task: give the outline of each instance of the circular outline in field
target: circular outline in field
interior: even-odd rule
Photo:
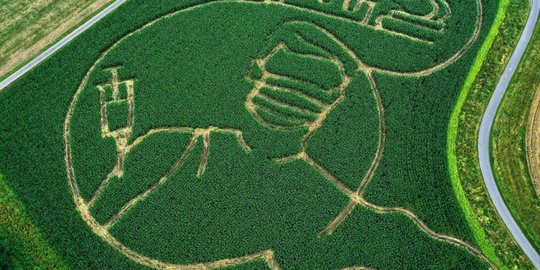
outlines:
[[[76,91],[72,100],[69,105],[64,124],[64,133],[65,159],[68,182],[76,207],[84,221],[86,222],[93,232],[124,255],[137,263],[153,268],[166,269],[208,269],[238,265],[255,260],[263,260],[267,262],[269,267],[273,269],[280,269],[275,258],[272,250],[268,250],[246,256],[209,262],[188,264],[178,264],[166,263],[140,254],[125,246],[110,234],[106,226],[99,224],[91,214],[88,202],[81,195],[75,177],[71,153],[70,136],[70,125],[73,109],[77,103],[78,98],[86,86],[91,73],[92,73],[99,62],[114,48],[128,38],[135,34],[159,21],[176,15],[180,13],[207,6],[217,3],[229,2],[234,3],[266,4],[279,5],[310,12],[308,8],[304,8],[278,1],[267,0],[263,1],[245,0],[211,0],[208,2],[200,3],[180,9],[164,15],[145,24],[117,40],[101,54],[88,70]],[[478,38],[482,24],[482,5],[481,0],[476,0],[478,12],[475,28],[471,37],[460,50],[443,62],[423,70],[412,72],[399,72],[373,67],[364,66],[365,71],[370,77],[373,71],[399,76],[425,76],[442,69],[448,66],[459,59]],[[378,163],[379,159],[382,154],[382,146],[379,144],[377,157],[374,158],[374,163]],[[371,164],[376,168],[378,164]],[[379,121],[385,122],[384,118]],[[385,134],[380,134],[383,138]],[[382,142],[384,145],[384,138]]]

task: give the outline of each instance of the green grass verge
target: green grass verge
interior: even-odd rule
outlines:
[[[456,145],[456,140],[458,132],[459,116],[462,110],[463,105],[468,96],[470,90],[484,62],[485,61],[502,24],[508,9],[509,0],[502,0],[496,18],[491,28],[487,38],[481,48],[479,53],[476,58],[459,97],[456,105],[452,113],[448,131],[448,152],[449,166],[452,183],[456,196],[474,235],[475,239],[479,246],[486,256],[492,260],[494,264],[503,269],[506,269],[496,255],[494,250],[486,238],[486,236],[471,207],[459,178],[459,174],[457,166]]]
[[[451,118],[448,131],[448,157],[451,179],[456,196],[474,234],[475,239],[482,251],[501,269],[530,268],[530,264],[507,230],[504,224],[493,207],[484,187],[477,156],[477,136],[483,110],[487,103],[504,68],[500,63],[506,63],[519,37],[526,18],[528,7],[528,1],[517,1],[511,3],[507,0],[502,0],[497,16],[488,36],[479,53],[463,87]],[[505,16],[512,13],[514,16]]]
[[[526,154],[526,136],[528,119],[531,107],[534,97],[540,83],[540,78],[536,71],[540,69],[540,28],[537,24],[533,37],[516,73],[513,78],[508,90],[498,110],[492,131],[491,140],[491,152],[495,178],[500,191],[510,211],[531,243],[536,249],[540,251],[540,201],[534,189],[528,170]]]
[[[67,266],[52,247],[47,242],[39,230],[34,224],[27,213],[24,207],[10,188],[4,178],[0,174],[0,246],[0,261],[0,269],[67,269]]]

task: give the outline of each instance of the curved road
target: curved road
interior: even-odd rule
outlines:
[[[38,65],[44,60],[56,52],[68,43],[79,35],[111,12],[127,0],[117,0],[108,6],[100,12],[80,26],[56,43],[12,74],[2,81],[0,81],[0,92],[10,84]]]
[[[525,236],[513,218],[504,202],[495,182],[492,170],[489,152],[490,150],[490,133],[498,107],[523,55],[526,48],[530,40],[538,18],[540,6],[540,0],[531,0],[531,10],[526,27],[512,56],[500,80],[483,117],[480,129],[479,142],[478,148],[481,168],[485,183],[491,198],[497,210],[508,228],[516,240],[530,259],[537,269],[540,269],[540,257]],[[57,51],[126,1],[127,0],[117,0],[80,26],[21,68],[0,82],[0,91],[19,78]]]
[[[513,76],[516,70],[531,38],[539,16],[540,0],[531,0],[531,9],[527,23],[517,46],[500,80],[484,114],[480,128],[478,148],[481,169],[486,186],[490,196],[499,214],[517,242],[537,269],[540,269],[540,256],[525,236],[512,216],[503,199],[497,187],[492,170],[490,156],[490,138],[492,126],[499,106]]]

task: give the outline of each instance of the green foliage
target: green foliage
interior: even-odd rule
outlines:
[[[335,101],[339,94],[339,90],[328,91],[324,91],[312,85],[307,83],[295,82],[288,80],[277,78],[269,78],[267,82],[272,86],[280,87],[291,90],[295,91],[297,96],[305,95],[306,96],[320,101],[328,105],[329,105]]]
[[[122,242],[140,252],[165,261],[186,262],[213,260],[225,257],[243,255],[273,247],[280,265],[285,269],[339,269],[357,265],[370,265],[379,269],[401,269],[404,259],[411,269],[437,268],[445,270],[449,264],[458,269],[484,269],[483,265],[467,256],[465,251],[432,239],[417,229],[416,225],[402,215],[379,215],[360,206],[334,234],[320,239],[314,237],[348,201],[328,181],[301,161],[276,166],[269,161],[245,153],[237,147],[234,138],[224,135],[214,137],[208,169],[204,175],[198,179],[193,172],[199,163],[195,152],[177,174],[143,204],[136,206],[111,230]],[[270,179],[266,181],[256,181],[256,179]],[[437,263],[433,263],[432,258],[437,258]]]
[[[0,269],[32,269],[36,268],[43,269],[66,269],[67,266],[56,251],[44,238],[41,231],[37,228],[35,223],[30,218],[25,208],[13,192],[2,175],[0,175]]]
[[[257,102],[257,100],[263,100],[259,98],[256,98],[254,103],[262,106],[255,109],[256,113],[259,114],[262,119],[272,125],[279,126],[287,128],[294,128],[303,125],[305,120],[300,119],[296,117],[289,112],[285,111],[281,111],[279,107],[274,109],[271,107],[277,107],[276,105],[272,106],[272,103],[268,102],[269,106],[265,106],[265,104],[261,104],[261,102]],[[283,110],[287,110],[284,107]]]
[[[438,32],[431,29],[428,29],[418,25],[417,23],[409,22],[402,20],[391,18],[384,18],[382,21],[382,26],[387,29],[400,33],[405,33],[411,36],[422,39],[428,41],[433,41],[444,34],[440,33],[442,32]]]
[[[254,99],[255,104],[261,105],[262,107],[267,109],[273,112],[286,118],[293,118],[293,121],[304,121],[306,120],[311,122],[315,121],[317,116],[312,113],[300,111],[294,108],[292,108],[286,105],[282,105],[268,98],[262,97],[257,95]]]
[[[272,73],[280,75],[286,75],[298,80],[314,84],[326,90],[338,86],[341,82],[342,78],[336,65],[330,62],[320,59],[316,59],[291,53],[284,50],[280,50],[270,58],[266,65],[267,70]]]
[[[401,12],[397,12],[392,14],[392,17],[410,23],[421,26],[433,29],[434,30],[442,30],[444,29],[444,25],[443,23],[438,21],[428,20],[422,17],[412,16]]]
[[[7,270],[12,269],[11,262],[12,252],[10,247],[6,239],[1,235],[0,236],[0,269],[4,269]]]
[[[236,266],[223,268],[218,268],[221,270],[232,270],[230,269],[239,270],[270,270],[270,269],[265,261],[261,259],[253,262],[244,264],[240,266]]]
[[[334,15],[343,16],[356,20],[362,20],[366,16],[367,12],[367,4],[362,5],[359,10],[353,12],[351,7],[355,1],[350,1],[350,5],[344,10],[342,9],[344,0],[323,0],[324,4],[321,4],[321,1],[316,1],[294,0],[289,0],[286,2],[295,4],[297,6],[309,8],[315,10],[329,13]]]
[[[379,127],[379,114],[375,102],[375,97],[370,87],[369,81],[365,75],[360,75],[352,81],[348,88],[345,100],[329,114],[325,124],[321,128],[315,135],[309,139],[307,151],[313,158],[322,164],[339,179],[353,189],[357,188],[375,155],[380,128]]]
[[[432,10],[432,5],[429,0],[394,0],[394,2],[398,3],[400,6],[402,8],[409,13],[417,15],[425,15],[429,14]]]
[[[107,123],[110,131],[115,131],[124,128],[128,126],[128,122],[129,104],[125,101],[119,101],[117,102],[113,102],[107,103],[106,107],[107,115]]]
[[[345,72],[352,77],[343,102],[330,111],[325,122],[307,143],[307,153],[355,190],[376,150],[380,132],[376,98],[367,77],[336,43],[313,32],[308,26],[314,23],[326,29],[354,51],[365,64],[400,72],[420,70],[442,62],[461,48],[474,28],[475,10],[464,3],[456,3],[450,29],[444,37],[437,37],[432,45],[419,44],[406,38],[294,8],[256,3],[233,3],[224,1],[196,7],[158,21],[119,43],[98,62],[76,102],[70,123],[74,173],[84,199],[88,199],[115,165],[115,146],[112,138],[103,138],[100,130],[99,95],[96,86],[108,82],[110,74],[103,70],[118,65],[120,79],[135,78],[134,131],[130,143],[154,128],[175,127],[206,128],[210,126],[240,130],[253,151],[246,153],[232,134],[212,134],[206,172],[200,177],[195,176],[203,148],[200,141],[180,169],[160,188],[134,207],[111,228],[111,233],[127,246],[147,256],[177,263],[191,263],[238,256],[273,249],[283,269],[336,269],[355,266],[366,266],[381,269],[486,269],[486,265],[464,250],[445,242],[436,241],[423,232],[407,217],[395,214],[382,215],[359,206],[332,235],[317,239],[317,235],[342,209],[349,200],[331,183],[302,159],[279,165],[273,159],[299,154],[306,129],[274,130],[257,121],[246,109],[246,98],[262,70],[251,73],[253,62],[266,52],[274,34],[280,35],[297,26],[306,42],[320,44],[321,50],[292,40],[290,51],[332,56],[344,63]],[[89,67],[118,40],[154,19],[200,2],[169,0],[160,4],[128,2],[0,95],[0,107],[5,108],[5,117],[0,118],[0,168],[12,179],[13,186],[49,240],[75,269],[141,269],[91,232],[76,210],[66,179],[63,129],[67,108]],[[374,73],[385,110],[387,133],[386,151],[379,169],[367,191],[367,198],[379,204],[405,207],[416,212],[434,231],[450,234],[472,242],[473,238],[455,200],[447,172],[445,140],[448,119],[462,82],[478,48],[477,43],[463,58],[447,69],[422,78],[399,77]],[[178,158],[191,136],[159,133],[148,137],[127,156],[124,176],[113,178],[91,211],[101,222],[105,222],[127,201],[156,183]],[[317,70],[320,62],[284,65],[277,59],[274,68],[285,75],[296,75],[297,82],[279,79],[269,80],[269,86],[281,86],[301,95],[274,95],[279,101],[316,112],[311,98],[330,105],[343,93],[334,89],[336,77],[326,69]],[[496,7],[486,6],[486,26],[491,23]],[[35,97],[54,97],[53,102]],[[305,78],[307,66],[312,75]]]
[[[107,188],[99,198],[92,209],[92,212],[98,221],[105,223],[125,204],[132,198],[146,190],[161,178],[178,159],[181,155],[191,136],[185,133],[164,133],[151,136],[140,144],[134,147],[132,151],[125,161],[124,168],[125,172],[123,176],[119,178],[113,178]]]
[[[305,109],[315,113],[319,113],[322,111],[322,107],[315,101],[307,99],[305,96],[300,95],[296,92],[288,92],[282,89],[275,88],[265,87],[261,89],[261,93],[271,98],[280,102],[288,104],[294,107]]]
[[[82,95],[77,107],[73,110],[73,116],[79,120],[73,122],[71,126],[72,132],[75,136],[71,136],[73,151],[79,153],[78,155],[73,157],[73,163],[75,168],[77,168],[77,176],[87,180],[81,183],[80,188],[83,198],[90,198],[101,182],[115,165],[115,143],[110,137],[103,138],[101,131],[101,115],[93,113],[89,114],[88,111],[93,111],[100,110],[99,92],[97,88],[85,95]],[[97,126],[100,128],[94,129],[88,129],[88,126]],[[82,136],[77,136],[77,134],[82,134]]]

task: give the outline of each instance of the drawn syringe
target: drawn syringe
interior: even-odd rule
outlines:
[[[100,96],[101,133],[103,138],[110,137],[115,140],[118,158],[116,170],[119,177],[123,173],[123,162],[125,158],[128,142],[133,132],[134,93],[134,80],[124,80],[120,81],[118,71],[119,67],[113,67],[105,70],[111,73],[112,78],[110,83],[102,84],[97,86]]]

